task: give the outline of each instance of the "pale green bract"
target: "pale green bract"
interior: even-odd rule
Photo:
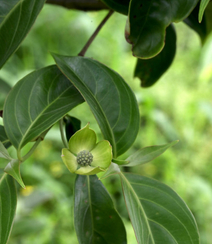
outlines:
[[[112,160],[112,148],[109,142],[105,140],[96,143],[97,138],[96,134],[93,130],[89,128],[89,123],[85,127],[78,131],[70,138],[69,143],[69,148],[62,149],[62,154],[61,156],[64,163],[70,172],[82,175],[93,175],[103,171],[106,171],[110,165]]]

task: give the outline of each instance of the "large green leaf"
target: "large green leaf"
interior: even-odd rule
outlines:
[[[10,92],[6,100],[4,108],[4,114],[3,118],[6,132],[10,141],[17,149],[21,149],[25,144],[38,136],[49,128],[69,111],[76,106],[84,101],[81,95],[65,76],[60,71],[55,64],[54,65],[32,72],[17,83]]]
[[[169,187],[155,180],[138,175],[130,174],[120,174],[122,183],[123,191],[127,208],[135,233],[137,240],[139,244],[159,244],[163,243],[172,244],[199,244],[199,238],[197,226],[194,217],[182,199]]]
[[[4,81],[5,80],[0,79],[0,111],[3,107],[4,101],[6,97],[6,96],[9,92],[11,88],[9,84]]]
[[[17,201],[17,197],[15,183],[13,178],[0,170],[0,243],[2,244],[6,244],[9,238],[11,231],[15,214]]]
[[[166,29],[172,22],[177,22],[181,21],[187,17],[195,7],[199,0],[154,0],[150,1],[142,0],[131,0],[129,11],[129,26],[127,23],[126,34],[126,38],[128,42],[132,44],[133,55],[137,57],[145,59],[150,58],[155,56],[163,49]]]
[[[128,11],[130,0],[100,0],[103,2],[112,9],[113,9],[113,10],[126,15],[128,14]]]
[[[171,64],[174,58],[176,50],[176,35],[175,30],[173,25],[171,25],[166,29],[166,33],[165,46],[161,52],[156,56],[150,59],[138,59],[137,62],[134,74],[134,76],[139,78],[141,81],[141,86],[144,87],[148,87],[154,84],[164,73],[169,67]]]
[[[207,36],[207,29],[206,20],[205,16],[203,16],[202,21],[200,24],[198,20],[199,7],[199,3],[194,9],[190,15],[185,19],[184,18],[184,23],[185,23],[191,28],[198,33],[201,39],[201,40],[203,44]]]
[[[204,12],[206,8],[210,1],[211,0],[201,0],[200,5],[198,17],[199,22],[201,22],[203,17]]]
[[[15,50],[16,50],[31,28],[36,19],[37,16],[41,10],[46,0],[0,0],[0,69]]]
[[[123,153],[132,145],[137,135],[139,127],[139,114],[137,102],[133,92],[120,75],[106,66],[90,58],[78,57],[69,57],[54,55],[55,60],[57,64],[62,71],[78,89],[90,107],[99,125],[105,139],[109,141],[112,145],[114,158]]]
[[[80,244],[88,244],[92,243],[99,244],[126,244],[126,232],[122,221],[120,217],[114,207],[113,201],[105,188],[102,183],[98,179],[96,175],[90,176],[80,176],[78,175],[76,180],[75,187],[74,219],[75,227],[79,243]]]
[[[11,144],[5,132],[5,130],[3,126],[1,124],[0,127],[0,140],[7,149]]]

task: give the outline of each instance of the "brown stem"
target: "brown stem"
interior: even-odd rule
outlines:
[[[110,10],[109,12],[99,25],[95,31],[89,39],[81,51],[78,55],[79,56],[84,56],[87,50],[97,35],[103,26],[107,21],[113,13],[115,11]]]

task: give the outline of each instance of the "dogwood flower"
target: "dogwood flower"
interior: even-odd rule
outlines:
[[[69,143],[69,148],[62,149],[62,159],[64,163],[70,172],[82,175],[93,175],[106,170],[110,166],[112,158],[112,148],[109,142],[105,140],[100,142],[96,143],[97,137],[96,139],[96,134],[93,130],[89,128],[89,123],[85,127],[78,131],[70,138]]]

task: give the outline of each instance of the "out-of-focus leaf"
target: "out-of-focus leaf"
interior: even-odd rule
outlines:
[[[3,126],[1,124],[0,127],[0,140],[3,144],[5,147],[6,148],[8,148],[11,144],[5,132],[5,130]]]
[[[137,102],[134,94],[130,88],[120,75],[106,66],[90,58],[78,57],[68,57],[57,55],[53,55],[57,64],[62,71],[78,89],[90,107],[99,125],[105,139],[109,141],[112,145],[114,158],[123,153],[132,145],[137,135],[139,127],[139,112]]]
[[[28,142],[36,138],[60,119],[73,108],[84,101],[81,95],[65,76],[59,70],[56,65],[54,65],[33,72],[22,79],[13,87],[6,100],[4,108],[4,114],[3,118],[6,132],[13,145],[19,150]]]
[[[104,174],[98,179],[104,179],[112,175],[117,174],[121,171],[120,170],[119,166],[115,163],[111,163],[110,167],[108,169],[105,174]]]
[[[15,184],[14,179],[10,176],[0,170],[0,243],[3,244],[7,244],[11,231],[15,215],[17,200],[17,196]]]
[[[199,10],[198,18],[199,22],[201,22],[203,17],[204,12],[206,8],[210,1],[211,0],[201,0]]]
[[[191,13],[185,20],[184,18],[184,23],[185,23],[191,28],[198,33],[201,39],[201,40],[203,44],[207,36],[207,29],[205,16],[204,15],[201,23],[199,23],[198,18],[199,8],[199,4],[198,4]]]
[[[128,10],[130,2],[130,0],[100,0],[103,2],[109,7],[115,11],[116,11],[125,15],[128,15]]]
[[[18,159],[13,159],[12,161],[8,163],[4,170],[7,174],[11,175],[24,189],[25,187],[25,186],[21,177],[20,170],[20,163]]]
[[[171,25],[166,29],[166,33],[165,46],[161,52],[156,56],[150,59],[138,59],[137,62],[134,74],[134,76],[139,78],[141,81],[141,86],[144,87],[148,87],[154,84],[164,73],[169,67],[171,64],[174,58],[176,50],[176,35],[175,30],[173,25]]]
[[[107,243],[126,244],[127,242],[126,237],[126,233],[123,222],[114,207],[113,201],[105,188],[102,183],[98,179],[96,175],[92,176],[77,176],[75,187],[74,217],[74,222],[79,244],[88,244],[92,243],[99,244],[109,244]]]
[[[197,226],[194,218],[187,206],[179,196],[169,187],[155,180],[138,175],[130,174],[120,174],[122,183],[123,191],[127,208],[135,233],[137,240],[139,244],[159,244],[163,243],[172,244],[199,244],[199,236]]]
[[[162,154],[163,153],[170,147],[174,146],[179,141],[175,141],[168,144],[156,146],[151,146],[143,148],[140,150],[139,150],[132,155],[127,158],[126,161],[130,162],[129,163],[123,166],[127,167],[131,167],[147,163],[151,161],[155,158]]]
[[[79,130],[80,130],[81,126],[81,121],[78,119],[74,117],[67,115],[66,115],[63,120],[64,120],[65,124],[65,128],[67,141],[69,141],[69,140],[73,134]]]
[[[42,8],[46,0],[0,0],[0,69],[15,50],[16,50],[31,28]]]
[[[198,0],[155,0],[150,1],[142,0],[131,0],[129,11],[129,28],[126,28],[125,36],[127,41],[132,44],[133,55],[140,58],[145,59],[153,57],[157,55],[163,49],[164,45],[165,36],[166,28],[173,22],[177,22],[181,21],[187,17],[191,12],[194,8],[198,2]]]
[[[10,160],[12,159],[9,154],[5,147],[4,148],[4,144],[0,141],[0,158],[2,158]]]

